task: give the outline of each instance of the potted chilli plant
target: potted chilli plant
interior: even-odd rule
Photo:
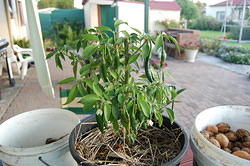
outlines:
[[[195,42],[191,41],[186,43],[185,43],[182,45],[181,46],[184,50],[184,60],[188,62],[195,62],[196,57],[199,49],[200,47],[200,45],[198,41]]]
[[[100,165],[104,164],[133,165],[159,165],[166,164],[175,165],[180,162],[187,149],[188,143],[187,133],[174,121],[175,116],[173,108],[176,97],[185,89],[178,90],[173,86],[168,86],[164,81],[164,63],[162,63],[160,70],[154,71],[150,64],[150,60],[153,49],[161,49],[161,62],[165,61],[166,55],[164,48],[164,40],[169,40],[177,44],[173,38],[164,33],[157,36],[155,42],[150,35],[142,33],[136,29],[130,27],[134,32],[129,34],[127,31],[114,32],[108,27],[100,26],[95,28],[86,30],[77,44],[77,49],[83,49],[83,54],[81,55],[71,52],[69,48],[65,47],[47,55],[48,58],[54,56],[58,67],[62,69],[61,59],[69,58],[73,67],[74,76],[61,81],[60,83],[73,83],[66,104],[74,100],[78,93],[82,95],[81,99],[78,102],[83,104],[83,112],[92,109],[95,111],[95,115],[78,125],[72,132],[70,136],[70,151],[75,160],[81,165]],[[117,30],[120,24],[128,24],[117,19],[114,26]],[[144,70],[140,70],[139,58],[144,60]],[[168,117],[161,114],[168,113]],[[107,35],[107,32],[114,35]],[[142,71],[146,71],[144,75]]]

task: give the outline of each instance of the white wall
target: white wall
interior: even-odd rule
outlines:
[[[10,40],[10,35],[7,22],[7,17],[5,11],[4,3],[3,0],[1,0],[0,3],[0,28],[1,26],[0,33],[0,38],[4,38],[8,40],[9,42]]]
[[[135,3],[118,1],[118,14],[119,19],[128,22],[129,26],[134,27],[140,30],[140,31],[144,31],[144,4],[142,3]],[[157,21],[167,20],[165,19],[180,21],[180,11],[161,10],[151,9],[149,13],[149,31],[153,33],[156,31],[162,30],[162,28],[160,25],[156,24],[156,20]],[[99,0],[89,0],[89,1],[84,7],[85,20],[85,24],[86,28],[91,28],[97,26],[98,26],[98,5],[102,5],[107,4],[111,5],[113,1]],[[127,30],[131,32],[134,31],[129,28],[129,27],[125,25],[121,25],[119,30]],[[77,0],[75,0],[75,4]],[[171,1],[173,0],[168,0]]]
[[[216,18],[216,13],[218,12],[222,12],[223,11],[224,12],[225,11],[225,7],[221,6],[216,7],[214,6],[207,6],[206,9],[206,14],[207,16],[211,16],[215,18]],[[231,13],[231,9],[229,8],[228,7],[227,16]]]
[[[169,11],[165,10],[155,10],[155,9],[150,11],[150,17],[149,28],[151,33],[153,33],[157,31],[164,30],[164,27],[158,24],[157,25],[157,21],[163,21],[167,19],[170,20],[174,20],[178,22],[180,21],[180,11],[176,11],[172,10],[173,11],[167,10]]]
[[[139,29],[141,31],[145,30],[144,29],[144,5],[139,3],[135,3],[119,2],[118,5],[118,11],[119,9],[118,15],[119,19],[124,21],[127,22],[128,22],[129,26]],[[133,31],[125,25],[121,25],[123,26],[120,26],[120,30],[124,30]]]

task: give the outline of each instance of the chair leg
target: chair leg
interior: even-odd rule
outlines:
[[[8,62],[7,66],[8,64],[9,76],[11,80],[13,77],[12,66],[11,61],[12,63],[12,59],[11,58],[7,58],[7,64]]]
[[[21,77],[22,81],[27,74],[28,64],[28,62],[23,62],[22,65]]]

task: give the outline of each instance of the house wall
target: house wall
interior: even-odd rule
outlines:
[[[9,41],[10,41],[11,37],[10,36],[10,32],[8,28],[7,16],[5,12],[5,8],[4,1],[2,0],[0,2],[0,23],[1,27],[0,32],[0,38],[4,38]]]
[[[4,0],[1,0],[0,3],[0,26],[1,24],[0,36],[7,39],[9,41],[11,41],[13,39],[17,39],[28,38],[27,33],[27,28],[26,24],[27,22],[26,15],[26,11],[25,4],[24,0],[19,0],[15,2],[21,1],[20,2],[22,10],[23,17],[23,19],[21,22],[20,13],[21,12],[19,7],[16,8],[16,12],[14,13],[12,17],[11,18],[9,13],[6,13],[4,2]]]
[[[144,4],[140,3],[119,2],[118,4],[119,14],[119,19],[127,22],[132,27],[134,27],[142,31],[144,30]],[[161,25],[157,24],[157,21],[160,21],[168,19],[170,20],[174,20],[178,22],[180,21],[180,11],[178,11],[150,9],[149,16],[149,29],[150,33],[155,33],[153,32],[163,30],[163,28]],[[126,26],[125,25],[120,27],[122,31],[123,30],[131,30]]]
[[[225,12],[226,8],[225,6],[207,6],[206,9],[206,14],[207,16],[211,16],[217,19],[217,12]],[[233,21],[237,22],[239,18],[240,13],[241,14],[239,10],[232,10],[232,9],[229,5],[227,11],[227,16],[228,18],[233,20]]]
[[[128,24],[132,27],[134,27],[142,31],[144,30],[144,5],[143,3],[127,2],[118,1],[118,15],[119,19],[129,23]],[[149,18],[149,30],[152,34],[156,31],[163,30],[162,26],[155,22],[160,21],[168,19],[178,21],[180,21],[180,11],[162,10],[151,9],[150,11]],[[111,1],[103,0],[89,0],[89,2],[85,4],[84,8],[85,18],[85,27],[88,28],[92,28],[99,25],[98,18],[98,5],[110,5],[114,2]],[[132,32],[132,31],[129,27],[125,25],[121,25],[119,30],[127,30]],[[81,0],[76,0],[74,1],[75,7],[80,8],[81,4]],[[174,0],[170,0],[168,1],[172,1]]]

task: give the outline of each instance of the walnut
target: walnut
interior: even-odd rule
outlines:
[[[207,126],[206,130],[215,134],[219,133],[218,132],[218,130],[217,126],[213,125],[208,125],[210,126]]]
[[[227,148],[232,149],[234,147],[232,142],[229,142]]]
[[[248,152],[243,151],[239,150],[241,151],[236,151],[232,153],[234,155],[244,159],[250,160],[250,154],[246,153]]]
[[[245,151],[250,154],[250,148],[245,147],[240,150]]]
[[[243,138],[243,142],[250,142],[250,136],[245,137]]]
[[[216,125],[218,129],[218,131],[222,133],[226,133],[226,132],[230,131],[230,127],[229,124],[225,123],[221,122],[223,123],[220,123]]]
[[[241,144],[245,147],[246,147],[250,148],[250,142],[244,142]]]
[[[233,147],[232,150],[232,152],[239,151],[241,149],[238,147]]]
[[[209,139],[209,135],[210,136],[208,131],[205,130],[200,133],[207,139]]]
[[[238,129],[236,132],[236,137],[237,135],[238,139],[243,139],[244,137],[248,137],[249,136],[249,132],[247,130],[243,129]]]
[[[228,132],[225,134],[229,140],[234,142],[235,141],[237,140],[237,136],[236,136],[235,132],[229,131],[231,132]]]
[[[219,145],[223,148],[226,148],[228,146],[229,142],[228,138],[223,134],[219,133],[221,134],[217,134],[216,136],[216,140],[221,144]]]
[[[234,147],[237,147],[242,148],[243,146],[241,142],[238,141],[233,143]]]
[[[221,148],[220,144],[216,139],[212,138],[210,138],[209,141],[219,148]]]

